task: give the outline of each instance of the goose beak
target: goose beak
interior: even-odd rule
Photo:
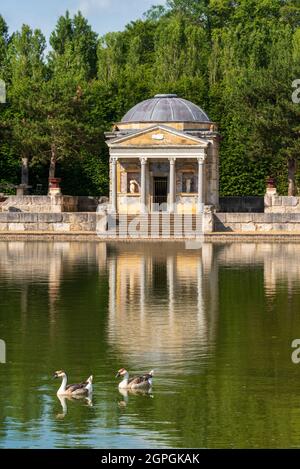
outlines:
[[[57,377],[57,375],[55,373],[52,377],[52,379],[56,379]]]

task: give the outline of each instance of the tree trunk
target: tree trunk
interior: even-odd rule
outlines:
[[[289,158],[288,161],[288,196],[294,196],[297,194],[297,190],[295,177],[297,168],[297,163],[295,159],[296,158]]]
[[[24,185],[28,186],[29,182],[29,161],[28,157],[22,157],[22,161],[21,178],[21,184]]]
[[[56,154],[56,148],[55,144],[52,144],[51,147],[51,154],[49,170],[49,179],[51,178],[55,178],[56,160],[57,159]]]

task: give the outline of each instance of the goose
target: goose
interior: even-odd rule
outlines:
[[[79,396],[87,396],[91,394],[93,389],[92,385],[93,379],[92,375],[84,382],[76,384],[67,385],[67,374],[62,370],[54,372],[53,378],[62,378],[62,382],[60,387],[57,392],[57,396],[74,396],[72,397]]]
[[[121,377],[123,378],[121,382],[119,384],[119,389],[130,389],[134,390],[141,389],[145,389],[143,390],[150,389],[152,386],[152,381],[154,373],[153,369],[149,373],[131,378],[129,378],[129,374],[127,370],[123,368],[121,368],[118,372],[116,376],[117,377]]]

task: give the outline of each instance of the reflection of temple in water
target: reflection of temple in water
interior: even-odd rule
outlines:
[[[170,245],[154,245],[117,245],[108,256],[109,286],[109,342],[121,352],[124,359],[139,355],[142,363],[176,363],[178,367],[183,360],[193,358],[193,353],[201,349],[204,357],[207,353],[209,345],[213,345],[216,331],[218,302],[217,287],[217,267],[213,259],[213,246],[208,244],[201,249],[190,251]]]
[[[54,327],[56,311],[55,304],[60,295],[61,283],[79,265],[90,266],[99,273],[100,277],[108,277],[109,289],[109,299],[107,325],[108,342],[130,363],[130,357],[140,357],[141,363],[151,364],[174,361],[180,364],[186,357],[193,358],[194,350],[206,357],[214,343],[217,331],[219,302],[219,271],[220,267],[233,268],[243,266],[254,268],[262,267],[265,295],[271,297],[275,294],[278,284],[284,281],[288,292],[293,290],[300,277],[300,264],[298,260],[300,252],[300,245],[291,243],[259,243],[205,244],[199,250],[186,250],[184,244],[160,243],[121,243],[109,244],[101,243],[53,242],[0,242],[0,275],[8,284],[12,282],[20,286],[20,311],[25,322],[28,309],[28,294],[31,284],[47,284],[50,319]]]

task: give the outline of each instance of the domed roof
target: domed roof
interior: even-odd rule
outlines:
[[[189,101],[179,97],[175,94],[157,94],[152,98],[144,101],[136,105],[126,113],[121,122],[125,123],[134,122],[210,122],[209,117],[201,108]]]

